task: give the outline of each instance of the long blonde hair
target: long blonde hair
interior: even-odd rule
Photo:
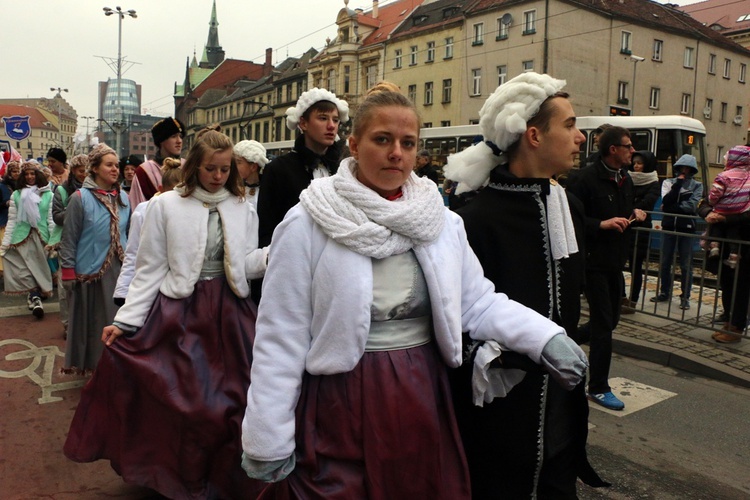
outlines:
[[[190,149],[183,168],[183,175],[182,182],[178,185],[184,188],[183,197],[190,196],[199,185],[199,169],[204,159],[218,152],[233,151],[233,143],[229,137],[213,128],[201,130],[197,136],[197,140]],[[244,190],[242,186],[242,180],[240,176],[234,159],[232,159],[229,177],[224,187],[237,197],[244,199]]]

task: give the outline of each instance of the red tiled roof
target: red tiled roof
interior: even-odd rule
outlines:
[[[226,88],[231,86],[240,79],[243,79],[255,81],[263,77],[264,66],[253,62],[233,59],[226,59],[207,77],[193,90],[192,96],[198,98],[208,89]]]
[[[384,42],[393,31],[421,4],[423,0],[400,0],[378,7],[378,13],[377,18],[372,18],[372,10],[358,15],[358,22],[370,26],[376,26],[378,27],[363,40],[362,47],[370,45]]]
[[[29,122],[32,129],[38,129],[57,130],[38,109],[32,107],[17,105],[6,105],[0,104],[0,117],[23,116],[30,116]],[[49,123],[49,125],[45,125],[45,123]]]
[[[709,27],[718,24],[727,31],[732,32],[737,31],[750,30],[750,0],[708,0],[676,8],[689,14],[695,19]]]

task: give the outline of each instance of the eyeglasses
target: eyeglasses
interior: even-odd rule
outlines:
[[[628,149],[634,149],[633,144],[631,143],[629,144],[617,144],[613,146],[615,146],[624,147]]]

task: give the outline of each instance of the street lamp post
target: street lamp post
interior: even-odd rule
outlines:
[[[646,58],[639,56],[630,54],[630,58],[632,62],[633,60],[634,65],[633,74],[633,91],[631,108],[632,110],[632,115],[635,115],[635,97],[637,88],[636,87],[636,70],[638,62],[643,62]]]
[[[81,118],[86,120],[86,148],[90,147],[91,141],[90,135],[89,120],[95,119],[95,117],[93,116],[82,116]]]
[[[110,16],[114,14],[118,16],[118,40],[117,75],[116,111],[116,117],[115,124],[117,128],[115,132],[116,136],[116,150],[118,155],[122,154],[120,150],[121,144],[121,128],[123,120],[121,102],[121,84],[122,62],[121,50],[122,42],[122,21],[126,15],[137,19],[136,10],[123,11],[119,5],[114,10],[108,7],[103,8],[105,15]]]
[[[59,98],[57,102],[58,106],[58,117],[59,137],[59,141],[62,149],[65,149],[62,132],[61,105],[62,95],[61,97],[61,92],[69,92],[68,89],[59,87],[50,87],[50,91],[57,91],[55,98]]]

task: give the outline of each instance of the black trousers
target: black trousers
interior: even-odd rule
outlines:
[[[622,272],[618,270],[610,270],[598,271],[586,270],[586,287],[585,292],[589,306],[590,321],[580,328],[576,339],[580,344],[588,341],[590,346],[589,355],[589,392],[597,394],[611,391],[608,382],[612,350],[612,333],[620,320],[620,304],[623,291],[623,279]]]

